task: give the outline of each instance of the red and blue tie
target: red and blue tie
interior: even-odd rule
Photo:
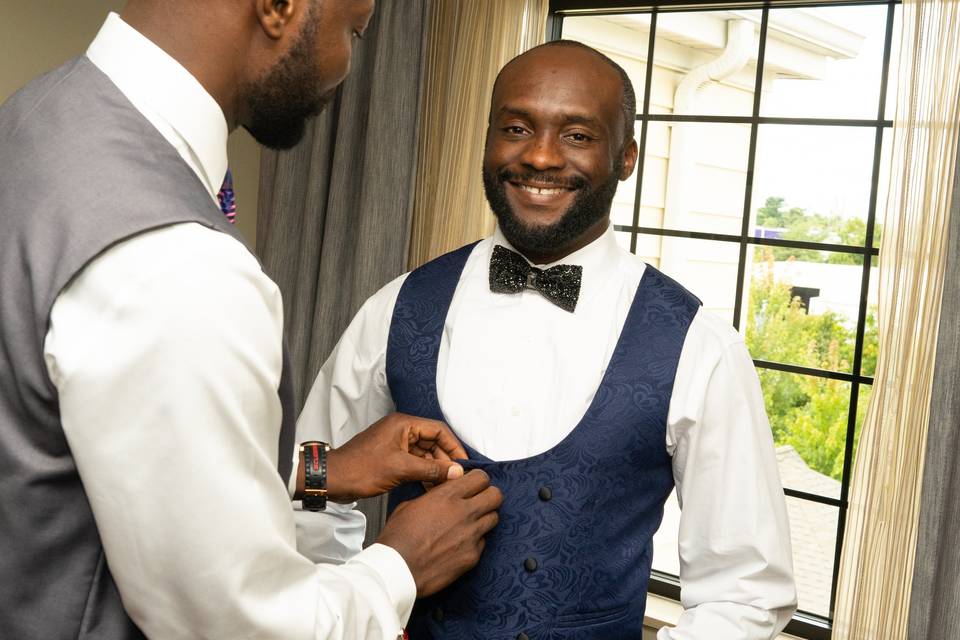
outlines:
[[[231,224],[234,224],[236,219],[236,204],[231,171],[228,169],[222,186],[217,196],[221,210]]]

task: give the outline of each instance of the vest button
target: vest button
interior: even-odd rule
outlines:
[[[516,640],[530,640],[528,635],[522,632],[516,636]]]
[[[537,570],[538,566],[538,561],[534,558],[530,557],[525,559],[523,563],[525,570],[532,573]]]
[[[435,622],[442,622],[444,617],[443,610],[439,607],[435,607],[431,612],[431,616]]]
[[[539,489],[538,495],[541,501],[548,501],[552,499],[552,490],[548,487],[544,486]]]

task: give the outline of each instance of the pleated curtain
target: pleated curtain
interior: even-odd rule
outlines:
[[[494,229],[494,219],[488,208],[483,191],[481,169],[491,90],[499,69],[514,56],[544,41],[549,2],[545,0],[485,0],[481,1],[433,0],[430,14],[425,89],[419,142],[415,208],[408,264],[412,269],[441,254],[488,235]]]
[[[927,565],[917,581],[926,603],[917,603],[911,639],[960,638],[958,627],[923,626],[924,609],[937,599],[951,596],[956,604],[957,571],[951,575],[952,595],[929,588],[937,581],[939,554],[936,546],[955,547],[958,540],[927,535],[924,545],[935,545],[917,554],[918,527],[921,502],[942,488],[923,484],[925,459],[957,468],[957,452],[940,450],[947,442],[927,439],[931,423],[931,392],[949,378],[940,374],[945,365],[956,380],[956,353],[937,353],[938,328],[944,326],[956,332],[956,319],[940,315],[946,293],[956,309],[957,275],[947,281],[947,265],[956,263],[957,242],[950,248],[951,213],[955,210],[957,153],[960,116],[960,4],[957,0],[903,0],[899,67],[890,193],[880,220],[884,227],[879,268],[879,353],[874,386],[853,467],[850,502],[837,591],[833,638],[840,640],[896,640],[908,637],[908,622],[916,559]],[[943,496],[933,496],[929,505],[936,509]],[[944,391],[955,400],[957,387]]]

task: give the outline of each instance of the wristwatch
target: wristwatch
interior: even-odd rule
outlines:
[[[302,500],[303,508],[310,511],[320,511],[325,509],[327,498],[327,453],[330,449],[329,444],[319,441],[308,441],[300,444],[300,450],[303,455],[304,465],[304,492]]]

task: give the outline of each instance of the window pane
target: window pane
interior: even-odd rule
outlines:
[[[650,234],[639,234],[636,253],[649,263],[677,281],[701,299],[705,309],[725,319],[732,325],[738,268],[739,243],[659,236]]]
[[[790,522],[794,569],[799,599],[799,610],[824,616],[829,616],[831,588],[834,565],[839,508],[798,498],[786,497],[787,507]],[[787,461],[785,464],[790,467],[797,463]]]
[[[891,50],[888,74],[888,80],[884,119],[893,120],[895,116],[898,81],[900,75],[899,70],[900,44],[901,44],[899,35],[902,28],[902,5],[898,3],[894,9],[894,22],[892,30]]]
[[[794,497],[786,497],[793,555],[793,562],[799,597],[799,609],[827,617],[829,610],[839,508]],[[674,576],[679,576],[679,558],[678,531],[681,513],[674,490],[665,503],[663,521],[654,538],[653,569]],[[803,477],[812,473],[794,451],[782,447],[778,452],[781,474]],[[833,482],[832,487],[839,498],[839,482]]]
[[[769,14],[768,37],[765,53],[764,83],[761,104],[761,116],[877,119],[878,113],[887,7],[882,5],[844,7],[772,9]]]
[[[751,127],[738,124],[649,122],[648,128],[641,199],[640,226],[736,235],[741,234]]]
[[[875,262],[872,264],[868,289],[863,350],[861,364],[861,371],[862,375],[871,377],[875,375],[879,347],[878,324],[878,283],[879,279],[878,268]]]
[[[791,373],[758,367],[758,371],[766,408],[779,458],[796,456],[805,468],[802,474],[781,472],[784,487],[828,497],[839,497],[839,484],[842,477],[851,390],[849,382]]]
[[[565,17],[562,24],[562,38],[581,42],[597,49],[621,65],[631,79],[636,95],[638,114],[642,109],[645,92],[646,63],[648,51],[650,14],[630,14],[618,16],[575,16]]]
[[[651,93],[651,113],[710,115],[751,115],[753,109],[759,27],[761,11],[743,11],[665,12],[658,14]]]
[[[633,225],[633,212],[636,193],[638,171],[634,170],[631,175],[627,180],[619,182],[611,207],[611,220],[614,225]],[[636,122],[634,127],[635,131],[635,137],[638,146],[641,138],[642,126],[641,122]]]
[[[858,403],[855,427],[853,451],[853,459],[851,462],[851,468],[855,460],[862,428],[871,401],[873,390],[873,386],[868,384],[859,384]]]
[[[631,233],[627,232],[621,232],[617,231],[619,232],[615,232],[615,237],[619,246],[620,246],[628,251],[630,250],[631,238]]]
[[[670,494],[664,506],[664,512],[661,524],[653,539],[654,547],[652,569],[675,576],[679,576],[679,553],[678,538],[680,518],[680,510],[674,489]]]
[[[887,201],[890,194],[890,174],[892,162],[892,131],[888,127],[883,131],[881,150],[880,164],[878,180],[876,214],[873,241],[873,247],[880,247],[883,234],[883,224],[887,208]]]
[[[852,254],[776,247],[756,246],[747,254],[753,258],[748,261],[744,294],[744,331],[752,356],[757,359],[842,372],[852,372],[863,269],[863,256]]]
[[[866,222],[870,201],[873,162],[875,147],[875,129],[862,127],[801,126],[790,125],[759,125],[752,205],[752,234],[757,236],[864,246],[866,237]]]

